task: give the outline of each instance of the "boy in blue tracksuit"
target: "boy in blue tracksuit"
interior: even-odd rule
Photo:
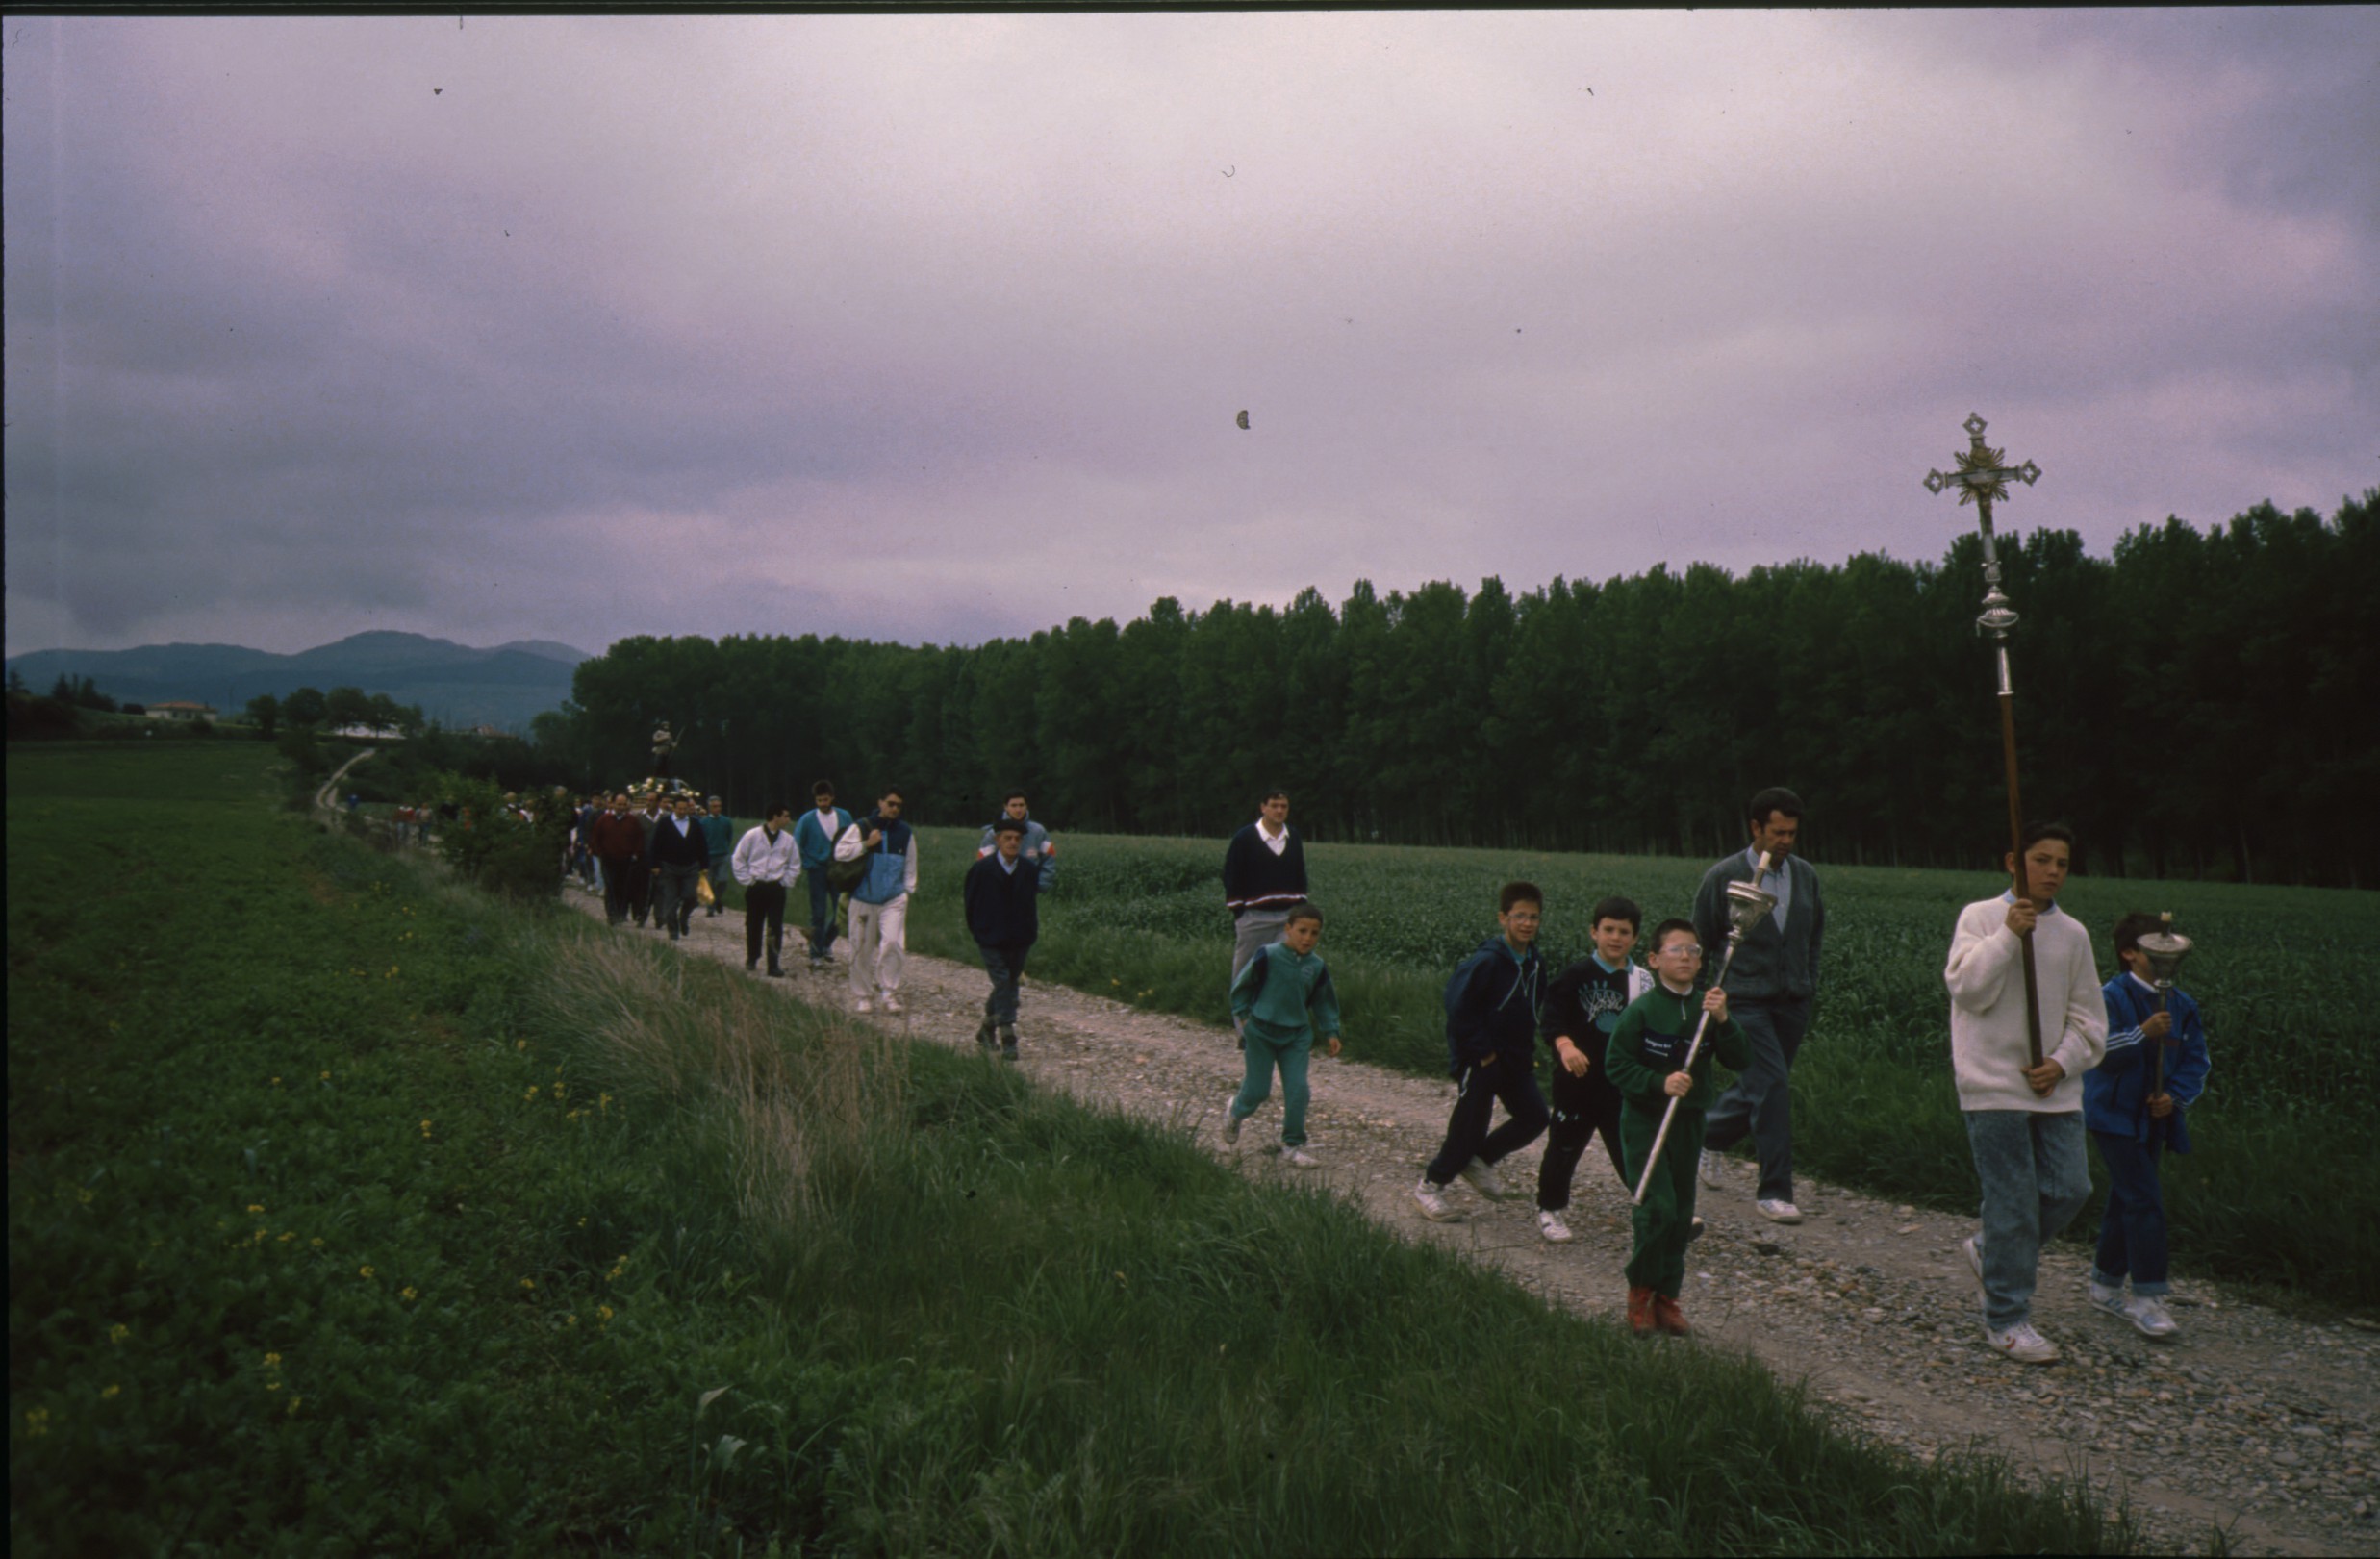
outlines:
[[[2083,1076],[2084,1121],[2112,1178],[2088,1295],[2091,1305],[2127,1321],[2151,1339],[2168,1338],[2179,1329],[2163,1304],[2169,1288],[2168,1248],[2159,1164],[2161,1151],[2189,1152],[2186,1108],[2202,1094],[2211,1065],[2197,1003],[2177,987],[2171,993],[2169,1010],[2163,1005],[2139,940],[2161,927],[2159,917],[2134,912],[2116,922],[2113,940],[2123,971],[2103,987],[2109,1033],[2104,1060]],[[2163,1049],[2163,1088],[2155,1086],[2153,1053]]]
[[[1458,1173],[1483,1196],[1500,1200],[1505,1192],[1493,1167],[1544,1131],[1550,1115],[1533,1074],[1533,1049],[1545,987],[1543,961],[1534,944],[1542,919],[1542,893],[1533,883],[1506,883],[1499,895],[1499,931],[1458,966],[1444,991],[1451,1072],[1459,1088],[1444,1143],[1412,1194],[1424,1217],[1439,1221],[1455,1218],[1443,1195]],[[1496,1100],[1503,1100],[1509,1119],[1491,1133],[1487,1125]]]
[[[1283,1105],[1282,1158],[1292,1168],[1312,1169],[1320,1162],[1305,1152],[1304,1118],[1309,1098],[1307,1073],[1310,1052],[1319,1038],[1334,1058],[1341,1050],[1339,1008],[1330,976],[1315,948],[1323,927],[1320,910],[1303,900],[1289,909],[1280,939],[1260,948],[1236,976],[1230,992],[1230,1008],[1241,1036],[1246,1064],[1243,1086],[1228,1103],[1221,1136],[1228,1145],[1236,1145],[1242,1122],[1268,1098],[1276,1067],[1280,1074]]]

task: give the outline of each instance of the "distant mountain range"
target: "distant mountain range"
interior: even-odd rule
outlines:
[[[300,687],[352,687],[421,708],[426,716],[452,728],[487,724],[524,735],[536,714],[557,708],[570,693],[573,669],[589,653],[555,641],[519,641],[482,649],[412,633],[371,630],[295,654],[276,654],[236,645],[174,643],[110,651],[42,650],[10,658],[4,663],[37,693],[47,693],[61,674],[90,678],[99,691],[121,702],[157,703],[182,699],[210,704],[233,716],[258,694],[284,696]]]

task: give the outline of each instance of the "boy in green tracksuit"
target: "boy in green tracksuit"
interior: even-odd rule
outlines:
[[[1749,1058],[1744,1034],[1728,1015],[1726,994],[1714,986],[1697,1001],[1693,989],[1705,956],[1692,921],[1672,918],[1656,926],[1649,962],[1657,984],[1623,1011],[1607,1049],[1607,1076],[1623,1097],[1619,1133],[1631,1186],[1640,1181],[1663,1115],[1673,1098],[1679,1106],[1659,1162],[1633,1217],[1634,1247],[1627,1268],[1629,1322],[1639,1336],[1658,1331],[1683,1337],[1690,1332],[1679,1305],[1695,1200],[1695,1171],[1703,1141],[1706,1112],[1718,1094],[1710,1075],[1712,1057],[1732,1070],[1741,1070]],[[1711,1018],[1691,1069],[1684,1066],[1687,1049],[1704,1012]]]
[[[1275,1067],[1280,1073],[1283,1104],[1282,1155],[1285,1163],[1299,1169],[1312,1169],[1320,1162],[1304,1151],[1304,1118],[1309,1098],[1307,1069],[1310,1052],[1318,1038],[1325,1041],[1331,1057],[1341,1052],[1340,1014],[1329,973],[1315,949],[1322,928],[1321,911],[1304,900],[1290,908],[1279,940],[1256,950],[1232,983],[1229,1006],[1241,1029],[1246,1065],[1244,1085],[1228,1102],[1221,1133],[1225,1144],[1236,1146],[1241,1124],[1269,1095]]]

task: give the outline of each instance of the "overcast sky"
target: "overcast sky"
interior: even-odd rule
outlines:
[[[2208,524],[2264,499],[2328,512],[2380,480],[2380,10],[2164,13],[1390,13],[5,20],[6,649],[204,640],[294,651],[366,627],[602,647],[625,634],[808,633],[961,643],[1181,598],[1186,606],[1498,575],[1512,589],[1689,564],[1937,557],[1973,515],[1919,486],[1980,410],[1996,443],[2047,473],[1999,511],[2005,525],[2076,528],[2094,550],[2172,513]]]

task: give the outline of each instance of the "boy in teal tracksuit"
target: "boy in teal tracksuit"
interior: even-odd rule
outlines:
[[[1320,1162],[1305,1152],[1304,1118],[1309,1099],[1307,1069],[1310,1051],[1319,1037],[1333,1058],[1341,1052],[1340,1013],[1329,971],[1314,949],[1321,934],[1322,913],[1308,901],[1291,907],[1279,940],[1260,948],[1242,968],[1230,991],[1230,1009],[1241,1029],[1246,1065],[1244,1085],[1228,1104],[1222,1133],[1225,1144],[1236,1145],[1242,1122],[1269,1096],[1274,1069],[1279,1069],[1283,1101],[1282,1150],[1283,1161],[1298,1169],[1312,1169]]]
[[[1638,1336],[1658,1331],[1684,1337],[1689,1330],[1679,1305],[1695,1201],[1695,1172],[1703,1142],[1706,1111],[1718,1094],[1710,1074],[1713,1057],[1732,1070],[1742,1070],[1750,1056],[1743,1033],[1728,1015],[1725,993],[1714,987],[1696,999],[1693,988],[1705,958],[1692,921],[1672,918],[1655,927],[1649,963],[1656,976],[1655,987],[1624,1009],[1607,1048],[1607,1076],[1622,1096],[1620,1139],[1631,1187],[1640,1182],[1663,1116],[1673,1098],[1679,1107],[1646,1194],[1633,1212],[1634,1247],[1627,1267],[1629,1321]],[[1690,1069],[1684,1066],[1687,1049],[1704,1012],[1711,1020]]]

